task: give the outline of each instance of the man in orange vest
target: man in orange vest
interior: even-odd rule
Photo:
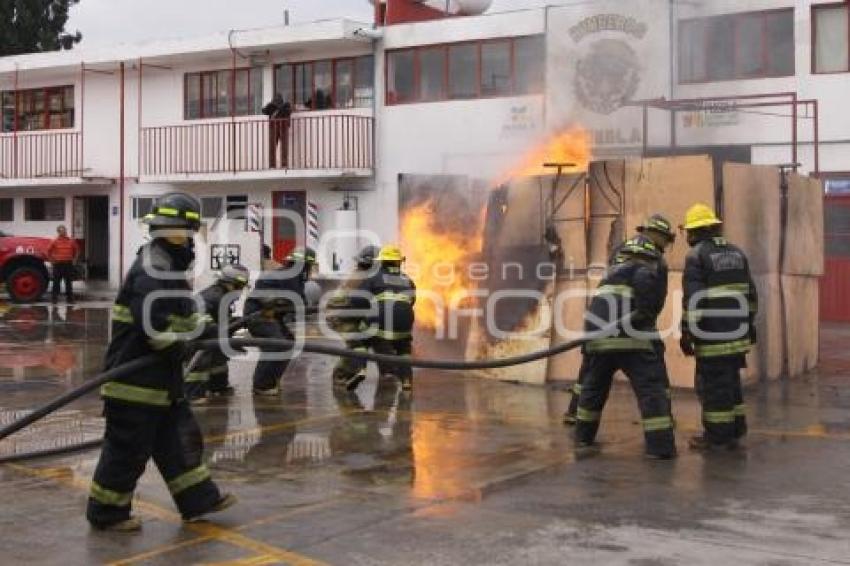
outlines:
[[[75,269],[74,265],[78,258],[80,250],[75,240],[68,237],[66,228],[63,224],[57,227],[57,236],[51,243],[47,251],[48,260],[53,266],[53,278],[52,299],[53,303],[58,302],[61,282],[65,280],[66,296],[68,304],[74,303],[72,284]]]

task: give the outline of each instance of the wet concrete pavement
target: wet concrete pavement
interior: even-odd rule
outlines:
[[[685,442],[698,426],[698,407],[690,392],[674,393],[681,457],[672,463],[643,460],[641,432],[633,396],[627,387],[617,386],[605,412],[599,456],[577,459],[560,418],[569,397],[564,391],[481,381],[454,374],[419,372],[412,398],[372,374],[357,396],[334,395],[329,384],[333,360],[305,355],[289,370],[280,399],[252,400],[248,382],[253,364],[241,361],[231,368],[238,396],[196,411],[207,438],[207,457],[217,482],[240,497],[240,504],[217,517],[215,523],[182,524],[153,465],[143,478],[133,505],[146,524],[141,535],[92,533],[83,516],[87,488],[98,452],[0,467],[0,559],[1,563],[60,564],[124,563],[339,564],[789,564],[850,563],[848,470],[850,458],[850,327],[827,326],[822,330],[823,356],[820,374],[749,390],[748,400],[752,431],[745,451],[704,456],[686,451]],[[52,398],[98,370],[107,334],[107,311],[97,304],[75,309],[20,309],[4,312],[0,324],[0,389],[3,393],[1,419],[6,422],[25,409]],[[88,398],[17,438],[0,441],[0,455],[96,437],[102,429],[97,398]]]

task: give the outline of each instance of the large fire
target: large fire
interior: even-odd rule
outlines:
[[[468,276],[467,267],[481,251],[483,221],[479,220],[470,238],[469,233],[456,233],[439,224],[433,200],[429,200],[404,211],[401,220],[401,243],[407,257],[410,273],[415,280],[421,295],[416,306],[417,324],[428,329],[443,327],[446,309],[462,303],[467,296],[467,290],[475,288]]]
[[[587,171],[592,156],[591,149],[591,137],[588,131],[580,127],[576,126],[555,134],[530,150],[516,163],[502,174],[497,180],[497,185],[507,182],[514,178],[555,174],[553,167],[546,167],[545,164],[574,164],[574,167],[565,168],[565,172]]]
[[[407,257],[409,269],[422,293],[416,308],[417,324],[428,329],[444,328],[447,310],[464,303],[476,286],[469,276],[469,265],[478,258],[482,248],[485,211],[481,211],[476,218],[470,218],[458,232],[457,223],[441,222],[441,216],[456,215],[458,211],[439,211],[434,200],[428,200],[403,210],[401,220],[401,243]],[[515,178],[555,174],[554,170],[544,164],[557,163],[572,163],[574,167],[567,168],[564,172],[586,171],[591,159],[591,138],[587,131],[579,127],[573,127],[552,136],[530,150],[496,180],[495,187]],[[429,299],[429,294],[438,299]]]

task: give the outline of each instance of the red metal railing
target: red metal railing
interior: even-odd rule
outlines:
[[[0,179],[25,179],[80,176],[83,172],[82,155],[82,137],[80,132],[24,132],[0,134]]]
[[[373,142],[373,117],[345,115],[295,116],[288,120],[257,120],[217,122],[203,122],[172,126],[150,127],[141,129],[141,175],[160,175],[264,171],[276,169],[369,169],[374,167]]]

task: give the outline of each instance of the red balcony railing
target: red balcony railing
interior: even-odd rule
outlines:
[[[82,135],[78,132],[20,132],[0,134],[0,179],[27,179],[81,176],[83,171],[82,158]]]
[[[295,116],[288,120],[257,120],[196,123],[181,125],[143,128],[141,132],[141,170],[143,175],[156,176],[161,175],[264,171],[279,169],[315,170],[332,169],[370,169],[374,166],[373,143],[373,117],[345,115]]]

